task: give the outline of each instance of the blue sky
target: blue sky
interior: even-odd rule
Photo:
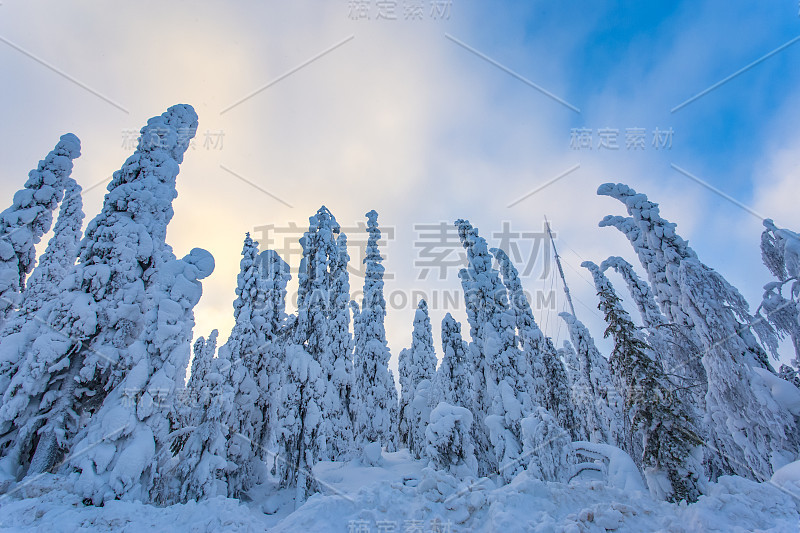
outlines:
[[[178,101],[194,105],[200,117],[199,137],[182,165],[169,240],[179,256],[197,245],[212,251],[218,263],[196,311],[199,335],[217,326],[223,338],[230,332],[236,273],[244,233],[265,225],[302,227],[321,204],[327,205],[344,227],[354,226],[373,207],[396,236],[386,244],[387,292],[399,296],[386,321],[393,354],[409,342],[415,297],[459,289],[455,268],[442,279],[419,280],[420,225],[469,217],[490,242],[504,222],[524,232],[541,232],[544,214],[553,222],[580,316],[598,338],[602,333],[588,276],[578,264],[620,254],[638,265],[625,238],[596,224],[606,214],[622,214],[622,205],[594,194],[603,181],[622,181],[649,195],[706,262],[729,278],[755,306],[769,275],[759,259],[760,222],[756,217],[675,170],[673,164],[787,228],[800,229],[796,200],[800,194],[799,76],[800,42],[792,44],[679,110],[670,110],[800,35],[797,1],[749,2],[489,2],[452,0],[445,14],[434,16],[426,0],[419,20],[405,20],[405,0],[396,1],[396,21],[377,18],[377,0],[367,1],[369,19],[355,19],[350,1],[124,3],[112,6],[101,2],[27,2],[4,0],[0,6],[0,114],[0,196],[8,199],[63,132],[74,131],[83,141],[83,154],[75,165],[75,177],[84,187],[87,222],[100,210],[106,180],[132,151],[124,137]],[[559,300],[536,311],[550,334],[564,338],[555,315],[565,304]],[[523,282],[530,291],[548,294],[551,278],[542,279],[538,265]],[[647,140],[641,150],[626,149],[625,135],[632,128],[643,128]],[[591,130],[593,149],[571,147],[572,129]],[[599,131],[617,130],[618,150],[597,148]],[[430,306],[435,330],[447,310],[463,321],[464,311],[439,305]],[[671,148],[652,146],[654,129],[673,131]]]

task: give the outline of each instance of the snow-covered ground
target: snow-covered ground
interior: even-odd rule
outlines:
[[[110,501],[103,507],[86,506],[69,488],[63,478],[48,474],[0,499],[0,531],[119,531],[130,532],[159,531],[214,532],[218,531],[333,532],[494,532],[581,533],[614,531],[623,532],[800,532],[800,496],[798,467],[788,468],[772,483],[757,483],[737,477],[724,477],[711,485],[697,503],[687,506],[655,501],[646,493],[613,487],[596,480],[573,480],[570,484],[541,482],[524,471],[509,484],[497,488],[489,479],[460,481],[445,473],[425,468],[423,462],[412,460],[406,451],[385,454],[381,466],[369,467],[354,463],[326,462],[314,468],[323,490],[295,511],[290,491],[276,491],[270,483],[251,490],[252,501],[244,503],[220,497],[198,503],[194,502],[163,508],[134,502]]]

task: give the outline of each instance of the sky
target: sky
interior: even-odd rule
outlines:
[[[607,347],[591,280],[579,263],[619,254],[640,267],[626,239],[614,229],[596,226],[606,214],[625,214],[621,203],[595,194],[602,182],[622,182],[649,196],[706,263],[726,276],[756,309],[770,274],[760,261],[761,218],[770,217],[780,226],[800,231],[800,131],[794,126],[800,122],[800,6],[796,0],[657,2],[340,0],[126,2],[1,0],[0,11],[0,198],[10,199],[63,133],[74,132],[83,143],[72,174],[83,187],[86,223],[99,212],[108,180],[135,148],[137,132],[149,119],[176,103],[193,104],[200,118],[199,132],[182,165],[168,240],[179,258],[196,246],[209,250],[216,259],[216,272],[204,281],[204,295],[196,310],[196,336],[218,328],[225,339],[233,324],[232,304],[244,234],[250,232],[263,248],[276,247],[295,269],[300,261],[298,239],[321,204],[329,208],[349,236],[353,270],[350,283],[356,298],[361,287],[365,213],[375,208],[385,232],[387,333],[396,369],[398,351],[409,344],[416,300],[427,298],[438,350],[439,324],[447,311],[466,325],[463,302],[458,301],[460,250],[449,227],[456,218],[468,218],[492,246],[503,246],[520,269],[541,327],[559,343],[567,333],[556,313],[566,308],[542,227],[545,215],[551,222],[578,317],[587,324],[601,347]],[[621,279],[612,274],[611,280],[627,298]]]

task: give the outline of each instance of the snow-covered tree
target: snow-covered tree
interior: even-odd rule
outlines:
[[[572,433],[575,438],[579,438],[574,417],[574,409],[569,391],[569,385],[563,363],[559,359],[551,339],[547,338],[536,323],[528,300],[524,293],[517,271],[505,252],[494,248],[492,252],[498,261],[515,318],[515,322],[521,347],[525,355],[533,384],[532,396],[533,403],[549,410],[556,418],[561,427]]]
[[[517,348],[514,313],[509,307],[506,288],[501,282],[499,272],[492,267],[493,259],[486,242],[467,220],[457,220],[455,224],[462,244],[467,251],[468,267],[459,272],[464,294],[472,341],[470,348],[474,378],[475,404],[472,409],[477,421],[473,430],[480,475],[497,472],[507,481],[513,478],[523,467],[519,460],[522,452],[520,420],[534,407],[530,396],[533,385],[525,355]]]
[[[190,428],[198,426],[204,415],[203,410],[209,407],[209,399],[203,396],[210,390],[205,381],[207,375],[211,370],[217,348],[218,330],[214,328],[207,338],[201,337],[197,338],[193,346],[193,354],[190,373],[179,408],[179,426],[187,430],[176,435],[172,443],[172,449],[174,454],[181,450],[188,438]]]
[[[603,336],[613,336],[614,347],[609,360],[618,388],[624,393],[625,407],[625,437],[622,441],[622,446],[644,472],[651,493],[655,497],[674,502],[683,500],[694,502],[699,498],[703,473],[701,439],[697,433],[695,422],[662,369],[652,356],[653,352],[625,309],[610,282],[597,265],[588,261],[581,264],[591,272],[600,301],[598,307],[603,313],[608,326]]]
[[[432,467],[438,470],[446,470],[457,476],[463,477],[477,474],[477,462],[474,455],[474,447],[471,434],[471,427],[473,420],[472,414],[467,408],[441,402],[430,413],[429,422],[425,428],[426,443],[425,454],[428,458]]]
[[[762,261],[779,281],[765,284],[763,298],[759,309],[764,311],[766,318],[782,337],[789,336],[795,352],[795,365],[800,361],[800,310],[798,303],[800,292],[800,235],[790,230],[778,228],[770,218],[763,221],[765,228],[761,238]],[[783,287],[790,283],[787,297],[783,295]]]
[[[165,241],[167,224],[173,216],[172,203],[177,194],[175,185],[180,163],[197,126],[197,115],[189,105],[177,105],[149,121],[142,130],[137,150],[113,176],[101,212],[89,225],[81,245],[78,263],[63,282],[56,299],[43,310],[36,331],[26,336],[30,344],[12,347],[25,355],[4,394],[0,415],[0,440],[13,444],[4,449],[2,463],[11,464],[14,476],[23,474],[31,457],[37,432],[46,422],[58,439],[59,454],[46,456],[55,458],[67,448],[75,433],[92,415],[141,358],[141,350],[131,350],[131,346],[145,331],[147,309],[154,304],[158,269],[176,258]],[[59,168],[66,165],[65,156],[57,156]]]
[[[426,438],[426,427],[429,421],[434,401],[434,393],[432,380],[427,379],[422,379],[415,388],[415,392],[413,398],[406,407],[406,413],[408,425],[408,448],[411,455],[419,460],[425,456]]]
[[[218,334],[218,330],[214,328],[207,338],[199,337],[195,342],[193,349],[194,356],[192,360],[191,370],[187,385],[189,392],[188,399],[190,404],[194,402],[199,403],[199,393],[205,386],[204,384],[207,374],[210,370],[212,361],[216,354]]]
[[[45,304],[54,300],[60,292],[59,286],[75,264],[83,219],[81,192],[80,186],[70,177],[64,177],[65,193],[54,229],[54,233],[36,267],[28,278],[21,299],[21,308],[12,314],[0,332],[2,343],[0,350],[0,395],[4,394],[7,387],[19,367],[20,360],[24,357],[26,348],[32,341],[40,324],[31,319]]]
[[[344,304],[349,298],[349,283],[346,272],[347,264],[346,240],[337,241],[341,228],[327,208],[322,206],[310,220],[309,230],[302,237],[303,257],[300,267],[298,297],[298,312],[293,341],[302,346],[321,365],[323,382],[320,387],[323,397],[319,400],[322,407],[322,416],[319,441],[324,445],[314,453],[320,459],[336,459],[348,453],[352,439],[352,423],[347,405],[347,390],[350,386],[349,349],[349,332],[345,334],[346,321],[343,317],[347,310]]]
[[[434,378],[434,388],[432,401],[436,404],[443,402],[453,406],[471,407],[473,403],[467,356],[467,346],[461,335],[461,325],[453,318],[451,314],[447,313],[442,321],[441,332],[443,358]]]
[[[277,436],[279,451],[278,464],[284,485],[297,487],[296,504],[300,504],[310,492],[316,490],[316,483],[310,471],[316,461],[337,458],[346,451],[352,439],[351,418],[339,386],[348,384],[349,378],[333,374],[338,370],[347,371],[344,359],[349,358],[349,340],[343,337],[342,314],[347,312],[344,306],[349,290],[349,283],[341,271],[347,267],[346,240],[336,241],[341,228],[328,209],[323,206],[309,220],[309,228],[300,241],[304,252],[299,271],[298,306],[297,316],[292,325],[291,342],[287,349],[286,362],[287,368],[279,414],[280,421]]]
[[[567,325],[577,361],[577,365],[573,379],[573,399],[578,417],[578,422],[582,424],[591,441],[618,446],[622,435],[622,400],[612,381],[608,362],[599,352],[588,330],[583,323],[570,313],[563,312],[559,314]]]
[[[698,354],[702,349],[694,340],[697,336],[692,332],[687,332],[687,327],[668,322],[658,306],[648,283],[637,275],[632,265],[622,258],[614,256],[608,258],[601,263],[600,270],[604,271],[611,267],[624,279],[633,300],[642,318],[644,326],[648,332],[647,341],[652,348],[653,357],[661,366],[669,379],[678,386],[678,394],[691,411],[701,414],[705,408],[705,396],[707,392],[707,377]]]
[[[709,446],[720,469],[712,471],[712,479],[721,473],[733,473],[757,479],[769,478],[773,470],[797,455],[798,439],[796,426],[790,414],[751,384],[752,367],[760,367],[773,372],[766,352],[753,335],[753,330],[770,350],[776,346],[775,333],[761,320],[752,320],[746,300],[721,275],[699,261],[696,254],[675,231],[675,224],[667,222],[660,216],[657,204],[648,201],[647,197],[622,184],[603,184],[597,193],[613,197],[624,203],[630,218],[606,217],[600,225],[613,225],[626,233],[648,274],[657,300],[669,321],[688,327],[695,344],[703,348],[700,354],[708,383],[704,424],[708,431]]]
[[[53,150],[41,161],[36,169],[31,170],[24,187],[15,194],[12,205],[0,213],[0,325],[19,304],[19,297],[25,286],[26,277],[33,269],[36,258],[35,246],[51,227],[54,210],[62,199],[66,185],[73,167],[73,160],[80,156],[80,140],[73,134],[69,133],[62,136]]]
[[[172,432],[176,430],[180,406],[178,398],[185,381],[190,354],[190,345],[194,323],[193,309],[202,295],[201,280],[214,271],[214,259],[207,251],[195,248],[185,258],[170,261],[160,266],[157,272],[151,307],[145,317],[146,327],[141,339],[133,343],[129,349],[135,364],[119,384],[107,395],[100,409],[78,435],[67,468],[79,472],[75,485],[77,491],[97,504],[113,499],[134,499],[162,503],[172,501],[177,487],[171,487],[175,465],[171,452]],[[43,449],[43,439],[49,429],[47,423],[43,428],[37,450],[31,464],[31,471],[46,471],[53,460],[49,460],[44,468],[37,468],[37,459]],[[50,442],[54,452],[57,442],[54,436]]]
[[[795,419],[790,412],[778,404],[772,396],[758,389],[753,382],[753,368],[763,368],[764,360],[753,336],[742,331],[742,324],[734,315],[732,310],[747,307],[741,295],[718,274],[696,260],[683,260],[679,273],[682,306],[691,314],[704,349],[702,361],[708,377],[708,389],[704,424],[708,427],[709,447],[719,451],[719,458],[725,471],[758,480],[768,479],[776,469],[793,460],[800,452],[800,437]]]
[[[391,356],[386,339],[384,323],[386,312],[386,304],[383,293],[383,279],[384,269],[378,245],[381,234],[378,224],[376,211],[372,210],[366,214],[367,220],[368,241],[364,261],[366,267],[362,302],[360,311],[355,303],[351,303],[354,313],[355,348],[354,353],[354,385],[351,403],[355,421],[356,444],[361,452],[367,444],[376,442],[388,450],[394,449],[396,445],[396,417],[397,394],[394,381],[388,368],[388,363]]]
[[[259,388],[257,377],[262,361],[262,355],[266,342],[264,309],[267,296],[261,283],[258,256],[258,243],[252,240],[248,232],[245,237],[237,280],[236,297],[233,304],[235,322],[228,340],[220,349],[220,356],[230,361],[231,367],[230,377],[234,393],[234,408],[231,419],[225,421],[229,432],[227,458],[238,466],[230,472],[227,483],[229,495],[234,497],[250,488],[255,482],[254,462],[260,454],[260,439],[265,421],[263,417],[264,413],[259,409],[259,398],[265,391]]]
[[[323,417],[321,401],[324,396],[326,386],[321,365],[315,359],[301,344],[289,343],[286,349],[286,373],[278,411],[279,415],[276,430],[276,438],[278,446],[276,465],[282,485],[286,487],[295,487],[295,506],[300,507],[309,494],[317,491],[317,483],[311,470],[314,464],[321,459],[321,454],[325,447],[324,437],[320,431],[323,424]]]
[[[427,380],[431,385],[436,373],[437,359],[434,351],[432,333],[426,300],[420,300],[414,317],[412,329],[412,342],[409,349],[404,349],[399,355],[399,373],[401,392],[398,427],[400,443],[408,447],[412,454],[419,458],[424,452],[424,427],[420,428],[415,427],[414,418],[411,414],[409,406],[414,401],[417,385],[423,380]],[[423,441],[416,440],[414,435],[423,436]],[[421,421],[423,425],[427,423],[426,418]]]
[[[521,421],[523,446],[523,456],[527,461],[527,469],[533,476],[544,481],[559,482],[567,482],[572,466],[575,462],[570,447],[571,440],[569,432],[561,427],[557,419],[546,409],[542,407],[536,407],[533,412]]]
[[[48,243],[46,250],[40,257],[36,266],[27,280],[25,289],[22,296],[20,315],[27,318],[42,308],[45,303],[54,299],[59,292],[59,286],[74,266],[78,255],[78,247],[81,239],[83,218],[81,188],[72,178],[64,178],[65,191],[53,232],[53,236]]]
[[[721,278],[708,280],[712,285],[718,282],[725,284],[725,290],[731,298],[728,319],[739,323],[740,334],[760,366],[771,370],[766,353],[753,336],[751,329],[757,334],[766,347],[776,355],[777,340],[774,332],[763,320],[753,320],[746,301],[735,288],[710,268],[700,262],[694,250],[676,232],[676,224],[669,222],[660,216],[658,204],[652,202],[644,195],[623,184],[605,183],[598,188],[598,194],[612,197],[625,204],[629,218],[608,216],[600,222],[600,226],[614,226],[626,234],[648,275],[657,301],[669,321],[689,328],[689,333],[697,345],[703,345],[694,327],[693,320],[680,295],[682,290],[679,282],[681,265],[687,260],[698,261],[709,274],[709,278]]]
[[[623,279],[626,283],[629,293],[641,316],[645,327],[654,330],[666,324],[667,320],[659,308],[649,284],[638,276],[631,264],[621,257],[617,256],[610,256],[600,264],[600,269],[604,272],[609,268],[613,268]]]
[[[234,400],[235,393],[230,378],[231,365],[229,360],[224,356],[210,361],[202,382],[198,382],[196,412],[198,416],[190,427],[185,428],[186,438],[179,451],[175,474],[180,487],[177,493],[177,500],[186,501],[191,499],[198,500],[228,495],[227,473],[229,469],[227,453],[228,427],[225,421],[231,419],[231,414],[235,411]]]
[[[353,360],[353,340],[350,330],[350,289],[348,269],[349,258],[346,235],[342,233],[338,237],[336,245],[338,252],[331,260],[331,294],[329,327],[331,359],[331,367],[329,371],[325,405],[328,410],[325,415],[329,427],[326,432],[330,448],[329,458],[337,460],[347,459],[352,453],[354,434],[350,403],[354,379]]]
[[[271,450],[275,448],[275,434],[274,429],[278,414],[277,410],[280,399],[280,391],[283,380],[286,342],[289,334],[288,319],[285,309],[286,287],[291,277],[289,266],[274,250],[265,250],[258,255],[260,276],[259,277],[266,295],[263,312],[266,343],[263,348],[257,374],[257,380],[259,388],[259,399],[256,405],[264,420],[258,440],[260,444],[259,453],[262,459],[268,459]]]

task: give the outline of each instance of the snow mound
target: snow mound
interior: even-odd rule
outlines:
[[[772,396],[779,405],[789,411],[795,416],[800,416],[800,390],[791,383],[775,375],[771,372],[763,368],[757,367],[752,368],[754,373],[764,384],[769,390]]]

